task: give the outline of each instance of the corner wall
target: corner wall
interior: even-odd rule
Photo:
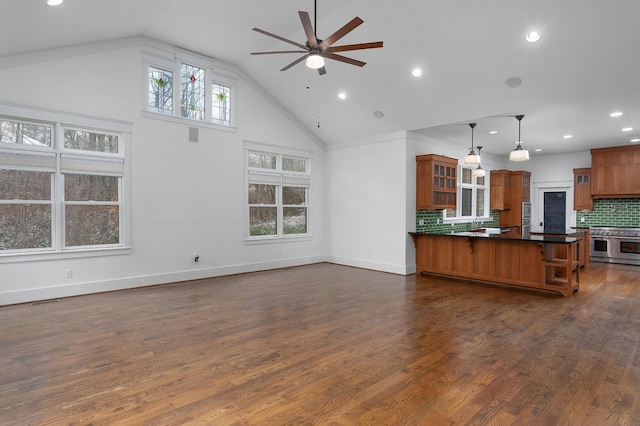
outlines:
[[[0,102],[123,121],[132,122],[131,165],[131,255],[80,258],[0,264],[0,305],[10,304],[90,293],[320,262],[326,260],[324,209],[324,151],[287,114],[240,75],[236,100],[239,127],[237,133],[199,126],[199,143],[188,142],[188,128],[198,124],[170,122],[143,116],[144,84],[141,53],[149,46],[111,45],[100,44],[92,53],[85,45],[74,54],[65,48],[65,54],[56,58],[52,52],[31,55],[22,62],[12,57],[10,63],[0,60]],[[311,240],[248,245],[244,243],[244,207],[245,203],[244,146],[246,140],[313,152],[313,172],[309,211]],[[194,266],[190,260],[194,249],[198,250],[201,261]],[[73,278],[65,278],[66,269],[73,269]]]

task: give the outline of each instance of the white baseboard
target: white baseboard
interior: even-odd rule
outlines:
[[[155,274],[100,281],[86,282],[59,286],[34,288],[5,292],[0,292],[0,306],[54,299],[96,293],[121,290],[163,284],[200,279],[230,275],[304,265],[329,261],[325,255],[301,258],[285,259],[247,264],[242,264],[219,267],[207,268],[159,274]]]
[[[413,265],[413,269],[411,272],[411,265],[399,265],[351,258],[328,256],[326,261],[333,263],[361,268],[402,275],[409,275],[415,272],[415,265]]]

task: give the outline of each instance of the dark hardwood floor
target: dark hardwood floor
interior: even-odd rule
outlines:
[[[401,276],[329,264],[323,264],[64,299],[54,302],[0,307],[0,425],[182,425],[186,424],[241,425],[629,425],[640,425],[640,267],[594,263],[581,274],[581,292],[570,298],[427,277]]]

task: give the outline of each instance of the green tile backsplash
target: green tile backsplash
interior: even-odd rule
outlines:
[[[576,225],[581,227],[598,226],[629,226],[640,227],[640,198],[613,198],[609,199],[598,199],[594,200],[594,211],[576,211]],[[453,224],[442,224],[443,211],[416,211],[416,232],[456,232],[468,230],[472,223],[470,222]],[[479,227],[498,227],[498,211],[492,211],[491,216],[492,220],[478,224]],[[584,217],[584,222],[580,222],[582,217]],[[423,222],[422,226],[420,223],[421,219]]]
[[[598,199],[594,200],[594,211],[576,211],[576,222],[578,226],[631,226],[640,227],[640,199],[618,198],[610,198],[605,199]],[[582,217],[584,217],[584,222],[580,222]]]
[[[468,230],[473,224],[470,220],[470,222],[451,224],[443,224],[443,215],[442,211],[427,211],[421,210],[416,212],[416,232],[420,233],[421,232],[456,232]],[[491,212],[491,220],[476,224],[477,226],[482,228],[489,227],[498,227],[498,212]],[[421,219],[423,222],[422,226],[420,223]]]

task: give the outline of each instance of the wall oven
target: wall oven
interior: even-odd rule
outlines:
[[[640,228],[630,227],[591,227],[590,255],[591,261],[597,262],[620,263],[636,265],[640,265]]]

